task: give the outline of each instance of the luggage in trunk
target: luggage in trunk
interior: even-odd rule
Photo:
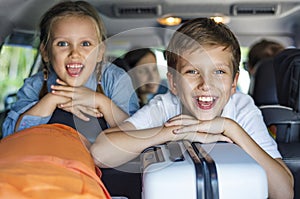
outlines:
[[[142,199],[168,199],[166,198],[179,199],[186,198],[193,199],[236,199],[262,199],[268,197],[268,190],[266,173],[261,166],[236,144],[226,143],[203,144],[197,143],[191,143],[187,141],[181,141],[179,142],[173,142],[148,148],[141,154],[142,168]]]

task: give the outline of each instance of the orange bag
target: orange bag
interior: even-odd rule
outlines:
[[[56,199],[61,198],[65,199],[70,198],[86,198],[90,199],[97,198],[111,198],[108,192],[100,179],[100,170],[96,167],[88,150],[82,142],[77,131],[70,127],[60,124],[45,124],[38,126],[29,128],[11,135],[5,138],[0,141],[0,198],[43,198]]]

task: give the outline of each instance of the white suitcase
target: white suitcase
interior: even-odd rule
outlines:
[[[187,141],[182,141],[178,142],[171,142],[146,149],[141,155],[142,167],[142,199],[149,199],[213,199],[263,199],[268,198],[268,190],[266,173],[260,165],[238,146],[234,144],[226,143],[203,144],[197,143],[191,143]]]

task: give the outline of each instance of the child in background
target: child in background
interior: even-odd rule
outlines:
[[[263,39],[255,43],[251,46],[248,54],[248,58],[246,70],[249,72],[250,77],[255,73],[256,69],[256,64],[258,63],[262,60],[268,58],[273,57],[285,49],[285,47],[281,44],[275,41]]]
[[[44,14],[40,22],[40,51],[42,56],[44,67],[44,71],[38,73],[33,76],[26,79],[24,85],[17,93],[18,99],[10,111],[3,125],[3,129],[4,137],[20,130],[30,127],[48,123],[62,123],[67,115],[70,119],[74,128],[80,128],[81,124],[86,126],[78,130],[82,133],[87,134],[91,132],[90,128],[95,126],[94,119],[103,117],[110,127],[114,127],[133,113],[139,108],[137,96],[132,94],[135,92],[132,86],[130,78],[125,71],[114,65],[105,62],[103,57],[105,49],[106,32],[102,21],[97,11],[91,5],[84,1],[67,1],[58,4]],[[92,142],[102,129],[96,128],[93,135],[86,135]],[[100,127],[103,129],[99,119]]]
[[[248,71],[250,79],[250,83],[249,87],[248,92],[249,95],[253,96],[253,92],[255,81],[255,76],[257,69],[262,61],[275,56],[285,49],[285,47],[281,44],[275,41],[263,39],[251,45],[248,55],[248,60],[245,64],[245,69]],[[272,75],[274,74],[269,74]]]
[[[126,64],[125,70],[128,72],[132,79],[133,85],[136,90],[140,103],[140,107],[141,107],[148,103],[150,99],[152,99],[155,95],[159,94],[163,94],[168,91],[168,87],[167,82],[163,79],[161,79],[158,69],[156,57],[155,53],[149,48],[135,48],[125,54],[123,59]]]
[[[145,148],[170,141],[186,139],[197,142],[206,143],[221,141],[232,142],[238,145],[262,166],[267,173],[269,198],[293,198],[293,177],[290,171],[282,160],[275,141],[271,138],[265,125],[260,110],[255,106],[251,97],[236,91],[239,73],[240,53],[240,46],[235,36],[225,25],[206,18],[198,18],[187,22],[178,29],[171,39],[166,52],[169,86],[171,93],[162,94],[155,97],[146,105],[129,118],[119,127],[108,129],[99,135],[90,150],[98,166],[117,166],[139,155]]]

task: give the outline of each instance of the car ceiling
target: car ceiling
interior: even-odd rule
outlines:
[[[148,35],[152,40],[154,46],[160,43],[154,36],[162,37],[158,34],[152,34],[156,30],[147,27],[164,28],[157,23],[156,18],[164,16],[179,16],[184,19],[188,19],[198,17],[208,17],[216,15],[223,15],[231,17],[228,25],[240,38],[258,35],[278,35],[290,37],[300,40],[295,32],[300,30],[300,19],[300,5],[300,0],[263,0],[173,0],[87,0],[98,9],[102,16],[105,24],[107,28],[108,36],[112,36],[120,33],[125,35],[124,31],[127,31],[129,37],[135,34],[144,34],[144,37]],[[0,0],[0,43],[13,29],[28,30],[37,30],[37,26],[40,16],[51,6],[58,2],[57,0]],[[138,44],[140,41],[137,37],[133,36]],[[134,31],[138,28],[139,32]],[[177,28],[173,26],[171,29]]]

